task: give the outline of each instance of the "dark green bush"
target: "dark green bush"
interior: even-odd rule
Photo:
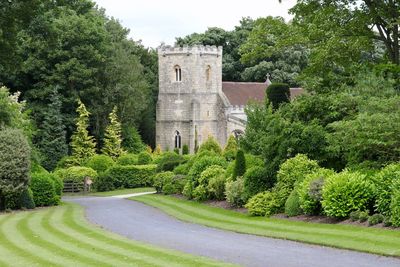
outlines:
[[[20,206],[23,208],[30,209],[34,209],[36,206],[34,201],[33,194],[32,190],[30,188],[26,188],[28,189],[23,190],[20,197]]]
[[[371,216],[368,219],[368,224],[371,226],[378,224],[383,222],[384,218],[385,217],[381,214],[375,214]]]
[[[125,166],[115,165],[107,170],[102,178],[102,182],[106,182],[107,184],[112,180],[114,188],[134,188],[142,186],[147,186],[152,184],[152,180],[156,169],[156,165],[137,165]],[[109,185],[102,185],[98,185],[99,190],[103,188],[109,187]]]
[[[126,166],[127,165],[137,165],[138,163],[138,155],[134,154],[122,154],[117,160],[117,164],[120,165]]]
[[[383,224],[385,227],[389,227],[392,226],[391,218],[389,217],[384,217]]]
[[[182,155],[186,155],[189,154],[189,148],[187,144],[185,144],[184,146],[183,144],[182,151]]]
[[[245,172],[244,177],[244,184],[246,197],[247,199],[257,194],[258,193],[265,191],[273,187],[274,183],[275,183],[274,179],[269,176],[266,172],[265,168],[261,166],[257,166],[250,168]]]
[[[316,171],[316,172],[306,175],[305,179],[299,184],[296,190],[299,194],[300,205],[305,214],[312,215],[318,215],[322,213],[322,203],[321,205],[322,197],[322,189],[325,182],[328,177],[334,174],[332,170],[321,168]]]
[[[174,148],[173,153],[174,151],[174,153],[179,155],[180,153],[180,152],[179,148]]]
[[[286,201],[285,206],[285,214],[288,216],[296,216],[302,214],[302,210],[300,206],[299,196],[296,190],[293,190],[292,192]]]
[[[51,173],[53,174],[49,174],[49,177],[53,180],[54,184],[55,191],[57,196],[61,197],[64,188],[64,184],[62,179],[55,174]]]
[[[173,171],[175,167],[179,166],[179,165],[184,163],[186,161],[182,155],[177,154],[173,152],[164,152],[160,157],[157,162],[157,172],[169,171]]]
[[[100,174],[94,186],[95,186],[96,190],[100,192],[110,191],[115,190],[115,188],[114,184],[116,183],[114,178],[108,175],[106,170],[106,172]]]
[[[243,150],[238,150],[236,156],[235,162],[235,166],[233,170],[232,178],[235,180],[238,176],[242,177],[245,173],[246,171],[246,163],[245,156]]]
[[[354,222],[359,220],[360,218],[360,211],[352,211],[349,216],[350,219]]]
[[[151,155],[147,152],[145,151],[143,151],[139,153],[138,158],[138,165],[147,165],[152,163],[152,159]]]
[[[290,102],[290,92],[289,85],[284,83],[271,83],[266,90],[266,98],[272,105],[274,109],[277,109],[282,103],[286,103]]]
[[[110,157],[106,155],[96,155],[92,157],[86,162],[85,166],[91,168],[97,172],[98,174],[104,172],[109,168],[115,164],[114,160]]]
[[[7,204],[5,198],[7,196],[18,194],[24,189],[26,189],[28,185],[30,177],[30,147],[27,140],[22,131],[14,129],[7,129],[3,130],[0,130],[0,210],[4,209]]]
[[[369,219],[369,215],[368,212],[364,211],[360,211],[362,212],[359,212],[359,220],[360,222],[364,222],[368,220]]]
[[[74,165],[72,163],[73,161],[73,157],[71,156],[65,156],[63,157],[58,161],[56,169],[65,169]]]
[[[222,150],[218,142],[214,137],[210,135],[205,142],[202,143],[198,151],[198,153],[200,153],[204,151],[212,151],[221,156]]]
[[[322,192],[323,199],[322,204],[325,214],[331,217],[344,218],[348,216],[352,211],[365,210],[369,207],[375,196],[375,186],[370,181],[366,179],[366,176],[358,172],[343,171],[341,173],[330,176],[325,183]]]
[[[269,216],[276,213],[280,210],[280,206],[276,199],[277,199],[277,196],[275,192],[267,191],[265,191],[257,194],[251,198],[245,206],[248,210],[249,214],[255,216]]]
[[[400,164],[391,164],[382,169],[375,177],[374,176],[377,190],[376,205],[375,205],[377,212],[386,216],[391,217],[391,207],[390,209],[392,199],[393,191],[394,190],[393,186],[396,181],[400,181]]]
[[[236,207],[240,207],[244,205],[246,200],[244,194],[244,184],[243,177],[239,177],[234,181],[228,181],[225,186],[225,193],[227,202]]]
[[[60,200],[56,193],[53,179],[52,179],[50,174],[42,173],[36,173],[32,175],[31,183],[30,187],[32,191],[33,195],[34,202],[36,206],[46,206],[57,205]]]

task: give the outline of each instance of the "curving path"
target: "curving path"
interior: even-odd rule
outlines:
[[[343,266],[400,267],[400,259],[325,247],[305,244],[297,242],[262,237],[226,231],[180,221],[167,215],[155,208],[131,200],[108,197],[85,197],[83,198],[70,198],[64,199],[83,205],[86,209],[86,216],[90,222],[97,224],[108,230],[135,240],[141,241],[168,248],[245,266],[261,266],[265,267],[272,266],[276,267],[325,266],[333,266],[338,267]]]

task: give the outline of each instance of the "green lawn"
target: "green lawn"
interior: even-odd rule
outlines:
[[[171,215],[181,220],[232,231],[276,238],[293,240],[302,242],[361,251],[390,256],[400,256],[400,231],[395,230],[371,228],[347,225],[322,224],[291,221],[282,219],[259,217],[254,217],[236,212],[208,206],[197,202],[184,200],[168,196],[158,195],[147,195],[132,198],[132,200],[139,201],[158,208]]]
[[[131,266],[223,266],[224,264],[207,259],[169,250],[159,248],[130,240],[115,234],[108,232],[88,223],[84,218],[83,208],[75,204],[68,203],[61,206],[29,211],[24,211],[0,215],[0,266]]]
[[[122,195],[136,193],[149,192],[156,191],[155,188],[151,187],[143,187],[141,188],[121,189],[119,189],[111,191],[103,192],[99,192],[87,193],[85,194],[81,192],[77,193],[64,193],[63,196],[100,196],[105,197],[118,195]]]

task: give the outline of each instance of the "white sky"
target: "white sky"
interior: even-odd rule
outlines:
[[[241,18],[248,16],[252,18],[265,17],[269,15],[274,16],[283,16],[286,20],[290,19],[288,11],[296,2],[296,0],[282,0],[282,4],[277,0],[247,0],[243,1],[231,0],[201,0],[199,1],[181,0],[94,0],[99,6],[105,8],[107,16],[112,16],[118,19],[123,26],[131,30],[130,37],[136,40],[141,40],[145,46],[155,47],[159,46],[162,41],[169,45],[173,45],[175,41],[175,37],[182,37],[195,32],[203,32],[209,27],[218,27],[228,30],[232,30],[234,26],[238,25]]]

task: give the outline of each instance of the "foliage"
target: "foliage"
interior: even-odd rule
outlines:
[[[350,220],[354,222],[359,220],[360,215],[360,211],[352,211],[351,213],[350,211],[349,218],[352,219]]]
[[[193,192],[194,188],[193,181],[189,180],[188,180],[185,185],[182,192],[183,195],[190,200],[191,199],[193,198]]]
[[[127,127],[122,128],[122,148],[128,152],[129,153],[139,153],[145,150],[146,149],[146,145],[144,144],[138,131],[135,127],[131,126]]]
[[[201,184],[194,188],[193,193],[193,199],[197,201],[204,201],[208,199],[208,192],[207,187],[203,184]]]
[[[151,163],[152,162],[152,158],[150,154],[147,152],[143,151],[139,153],[138,158],[138,165],[146,165]]]
[[[128,165],[126,166],[114,165],[106,171],[102,177],[98,182],[100,184],[104,182],[108,186],[97,185],[99,192],[105,188],[110,187],[111,181],[114,188],[134,188],[142,186],[146,186],[152,184],[152,180],[154,175],[155,175],[156,165]]]
[[[174,153],[179,155],[180,153],[180,152],[179,148],[174,148],[173,153],[174,151]]]
[[[26,138],[23,134],[21,130],[11,129],[7,129],[3,130],[0,130],[0,210],[4,208],[6,195],[15,194],[19,193],[27,188],[30,178],[30,148]]]
[[[207,140],[202,143],[198,151],[198,153],[200,153],[204,151],[213,151],[219,155],[222,153],[221,147],[220,146],[218,142],[212,135],[208,136]]]
[[[322,189],[325,182],[328,177],[334,174],[332,170],[322,168],[317,170],[313,173],[306,175],[304,180],[300,183],[298,185],[296,189],[299,195],[300,206],[305,214],[312,215],[317,215],[321,214],[322,210],[322,203],[321,205],[322,197]]]
[[[266,100],[270,103],[271,103],[274,110],[278,109],[281,104],[290,102],[290,90],[288,84],[280,83],[272,83],[272,84],[267,87],[269,88],[266,88]]]
[[[164,152],[160,157],[157,163],[157,172],[164,171],[173,171],[175,168],[176,167],[185,162],[185,160],[183,156],[175,153],[176,152]]]
[[[326,181],[322,191],[322,204],[325,214],[331,217],[344,218],[348,216],[353,211],[368,209],[373,202],[375,195],[375,187],[373,183],[366,179],[366,176],[360,173],[356,172],[343,171],[341,173],[333,175]]]
[[[285,203],[285,214],[290,217],[292,216],[296,216],[302,214],[302,210],[300,206],[300,203],[299,196],[296,190],[293,190],[289,196]]]
[[[391,214],[390,221],[393,226],[400,227],[400,180],[395,180],[393,183],[392,187],[392,191],[393,193],[391,199],[390,210]]]
[[[211,178],[208,183],[208,189],[207,187],[210,197],[213,199],[220,200],[224,200],[225,194],[225,187],[226,179],[224,175],[222,174],[216,176]]]
[[[175,167],[173,171],[175,174],[186,175],[188,174],[189,170],[189,164],[187,163],[183,163],[185,164],[181,164]]]
[[[202,172],[212,165],[217,165],[222,167],[226,167],[226,162],[224,158],[220,156],[205,156],[198,158],[196,157],[192,166],[189,171],[188,176],[189,180],[193,182],[193,186],[197,187]]]
[[[246,161],[245,156],[243,150],[239,149],[237,152],[235,161],[235,165],[233,171],[232,178],[235,179],[239,176],[241,177],[245,174],[246,170]]]
[[[91,168],[97,172],[99,174],[106,171],[109,168],[115,164],[114,160],[109,156],[105,155],[95,155],[89,159],[86,163],[85,166]],[[119,157],[118,161],[120,159]]]
[[[57,165],[57,163],[60,159],[68,154],[68,149],[66,139],[66,130],[61,113],[62,104],[60,95],[56,87],[52,92],[50,96],[47,110],[44,114],[44,118],[41,124],[41,129],[39,133],[39,139],[37,143],[41,153],[44,158],[42,161],[42,165],[48,170],[53,170]]]
[[[61,198],[64,187],[64,184],[62,179],[56,175],[52,173],[48,176],[53,180],[54,184],[54,188],[56,195],[60,198]]]
[[[235,137],[233,136],[235,135],[230,135],[227,142],[226,146],[224,147],[223,154],[227,161],[230,161],[235,160],[237,151],[238,149],[238,145]]]
[[[137,165],[138,163],[138,155],[134,154],[127,153],[129,154],[124,154],[120,156],[117,160],[117,164],[120,165]]]
[[[170,171],[166,171],[166,172],[157,173],[154,177],[153,181],[153,185],[158,193],[159,193],[163,192],[163,186],[167,183],[171,183],[174,176],[174,173]]]
[[[95,181],[98,175],[96,171],[94,169],[87,167],[74,166],[68,168],[64,170],[63,169],[55,171],[55,174],[61,179],[65,182],[72,182],[83,183],[85,178],[85,177],[89,177]]]
[[[87,110],[84,104],[78,99],[78,107],[77,109],[78,117],[76,120],[76,129],[74,133],[71,138],[72,158],[73,164],[78,165],[82,164],[91,157],[95,155],[95,147],[96,145],[93,137],[89,135],[88,128],[89,117],[90,113]]]
[[[30,188],[26,188],[28,189],[23,190],[20,196],[20,204],[21,208],[32,209],[34,209],[36,206],[34,201],[33,194],[32,190]]]
[[[102,153],[108,156],[109,156],[115,160],[116,159],[123,154],[124,154],[124,151],[122,147],[122,135],[121,124],[119,120],[118,121],[117,111],[117,107],[115,106],[112,111],[109,115],[110,124],[106,127],[104,140],[104,144],[102,149]]]
[[[281,209],[281,205],[277,201],[277,196],[275,192],[267,191],[265,191],[257,194],[250,199],[245,206],[248,210],[249,214],[253,215],[254,216],[269,216],[276,213]]]
[[[246,198],[250,198],[258,193],[271,189],[275,183],[275,180],[270,180],[270,176],[268,176],[264,168],[260,166],[254,166],[254,167],[247,169],[247,170],[244,175],[244,183]]]
[[[184,144],[182,148],[182,155],[186,155],[189,154],[189,148],[187,144]]]
[[[394,189],[395,191],[394,185],[396,181],[400,181],[400,164],[391,164],[382,169],[375,177],[375,182],[377,191],[376,204],[375,206],[377,211],[385,216],[389,216],[390,218],[391,213],[391,209],[390,209],[392,197],[394,194]]]
[[[48,206],[57,205],[60,200],[56,193],[53,179],[50,176],[50,174],[42,173],[36,173],[32,175],[30,187],[33,193],[34,202],[36,206]]]
[[[114,183],[115,183],[114,179],[107,174],[107,172],[103,172],[105,173],[100,173],[98,178],[97,179],[95,184],[94,185],[97,191],[101,192],[112,191],[116,189]]]
[[[368,219],[368,225],[372,226],[383,222],[384,218],[385,217],[381,214],[375,214],[371,216]]]
[[[224,168],[218,165],[213,165],[208,167],[202,172],[200,176],[199,183],[202,188],[202,192],[205,192],[205,196],[202,197],[203,200],[208,199],[213,199],[222,200],[224,199],[225,183],[225,172]]]
[[[244,189],[244,182],[242,177],[238,177],[235,181],[227,181],[225,185],[225,193],[227,202],[236,207],[240,207],[244,205],[245,204]]]
[[[367,211],[360,211],[359,214],[359,221],[361,222],[365,222],[369,219],[369,215]]]

